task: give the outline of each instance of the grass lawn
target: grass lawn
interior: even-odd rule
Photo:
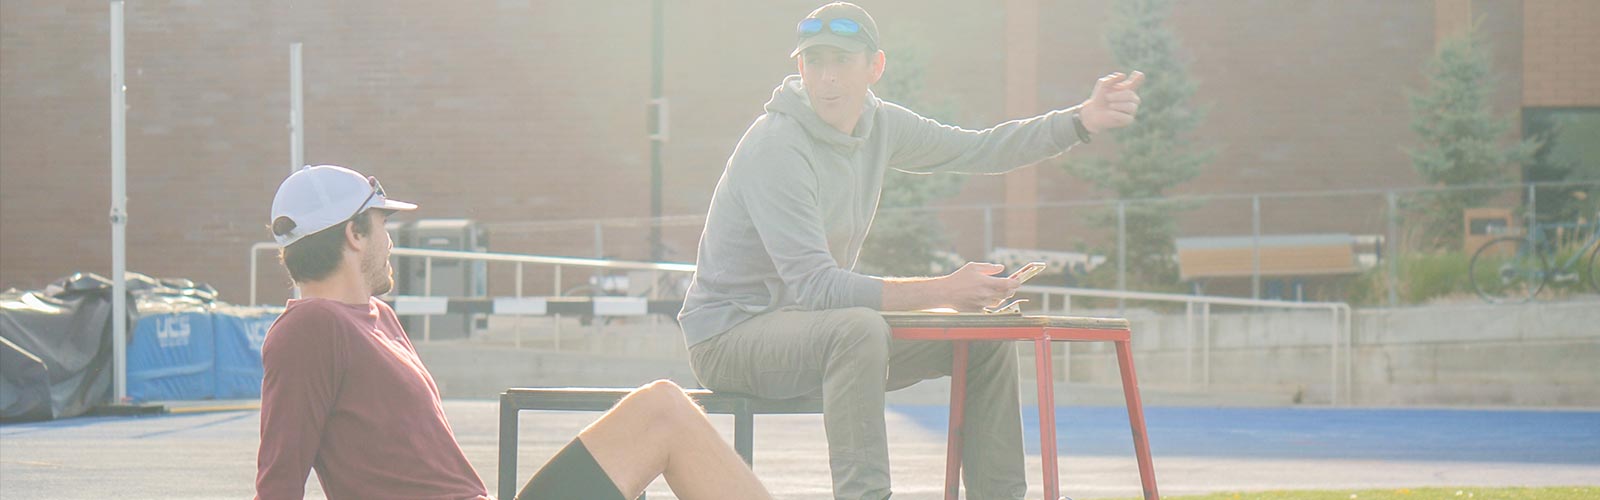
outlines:
[[[1600,486],[1562,486],[1564,487],[1500,488],[1466,487],[1450,488],[1433,487],[1368,490],[1305,490],[1215,493],[1206,495],[1165,497],[1174,500],[1425,500],[1534,500],[1579,500],[1600,499]]]

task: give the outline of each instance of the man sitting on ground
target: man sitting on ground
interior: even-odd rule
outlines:
[[[293,299],[269,331],[263,347],[264,376],[256,490],[258,499],[302,498],[308,473],[314,469],[329,499],[486,499],[488,492],[454,438],[436,386],[389,305],[375,297],[392,289],[391,240],[384,224],[391,213],[416,209],[414,204],[387,199],[378,180],[339,166],[309,166],[289,176],[280,187],[273,202],[271,230],[282,249],[281,258],[303,298]],[[664,476],[678,498],[771,498],[759,481],[710,424],[703,413],[674,383],[662,379],[634,391],[583,431],[538,472],[517,497],[532,499],[634,499],[658,476]]]

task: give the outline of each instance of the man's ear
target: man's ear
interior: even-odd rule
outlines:
[[[361,234],[357,231],[356,224],[352,221],[347,221],[343,223],[344,227],[345,245],[347,249],[358,252],[362,250],[368,238]]]
[[[886,63],[886,56],[884,51],[879,50],[869,57],[871,58],[872,70],[872,78],[870,84],[876,84],[881,78],[885,69]]]

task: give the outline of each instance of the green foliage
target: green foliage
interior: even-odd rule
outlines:
[[[1452,295],[1473,293],[1469,272],[1471,256],[1464,253],[1451,252],[1432,255],[1416,255],[1404,257],[1399,263],[1401,278],[1398,292],[1401,302],[1409,304],[1422,304],[1438,298]]]
[[[863,247],[860,259],[860,269],[867,273],[888,276],[919,276],[942,273],[947,265],[938,252],[950,245],[943,226],[933,212],[920,209],[932,201],[952,195],[959,190],[963,177],[956,175],[919,175],[890,170],[885,176],[879,211]],[[882,99],[902,105],[925,116],[943,121],[953,113],[954,106],[947,102],[929,102],[923,95],[924,64],[922,56],[911,45],[892,51],[886,50],[889,60],[884,76],[874,87],[874,93]]]
[[[1203,119],[1205,111],[1188,103],[1197,89],[1180,52],[1180,43],[1166,23],[1170,13],[1169,0],[1131,0],[1114,3],[1112,20],[1107,35],[1108,45],[1118,65],[1127,71],[1140,70],[1147,76],[1139,91],[1141,101],[1138,118],[1133,125],[1114,132],[1119,153],[1110,159],[1066,156],[1062,166],[1075,175],[1122,199],[1160,198],[1170,189],[1197,177],[1201,166],[1211,158],[1212,150],[1193,147],[1188,135]],[[1170,257],[1174,253],[1175,215],[1185,207],[1169,203],[1130,203],[1125,210],[1129,283],[1144,285],[1174,282],[1178,276],[1176,266]],[[1090,222],[1100,227],[1115,228],[1117,219],[1114,210],[1089,213]],[[1102,248],[1097,250],[1114,258],[1116,248]]]
[[[1415,169],[1427,184],[1448,187],[1507,182],[1511,176],[1511,166],[1530,160],[1540,141],[1528,139],[1507,147],[1501,146],[1501,139],[1510,129],[1510,122],[1494,115],[1489,100],[1494,88],[1486,43],[1475,27],[1464,34],[1445,41],[1427,66],[1428,91],[1411,96],[1412,128],[1419,138],[1419,148],[1409,151]],[[1435,249],[1461,245],[1462,209],[1484,205],[1498,193],[1490,190],[1454,190],[1422,196],[1408,208],[1417,211],[1423,220],[1424,246]]]
[[[1402,257],[1398,263],[1397,297],[1401,305],[1417,305],[1438,302],[1476,302],[1480,300],[1475,294],[1470,276],[1471,253],[1455,251],[1431,253],[1414,253]],[[1574,294],[1590,293],[1582,273],[1587,271],[1584,260],[1590,247],[1579,247],[1575,243],[1558,249],[1546,256],[1552,276],[1566,276],[1549,280],[1537,297],[1538,300],[1554,300],[1566,298]],[[1387,296],[1384,266],[1379,266],[1352,278],[1346,286],[1349,294],[1341,300],[1356,306],[1376,306],[1385,304]],[[1572,268],[1563,270],[1559,267],[1575,255],[1580,257]]]
[[[1478,301],[1471,283],[1469,273],[1471,254],[1459,252],[1441,252],[1437,253],[1414,253],[1401,257],[1397,265],[1396,292],[1400,305],[1416,305],[1445,300]],[[1355,306],[1374,306],[1386,304],[1387,298],[1385,266],[1379,266],[1352,278],[1347,286],[1348,294],[1343,300]]]

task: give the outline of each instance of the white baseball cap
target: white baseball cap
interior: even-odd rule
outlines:
[[[285,247],[303,238],[351,219],[356,215],[373,208],[396,211],[408,211],[417,208],[415,204],[387,199],[381,185],[375,177],[367,176],[347,168],[331,165],[307,166],[287,177],[278,189],[271,208],[271,226],[276,242]]]

